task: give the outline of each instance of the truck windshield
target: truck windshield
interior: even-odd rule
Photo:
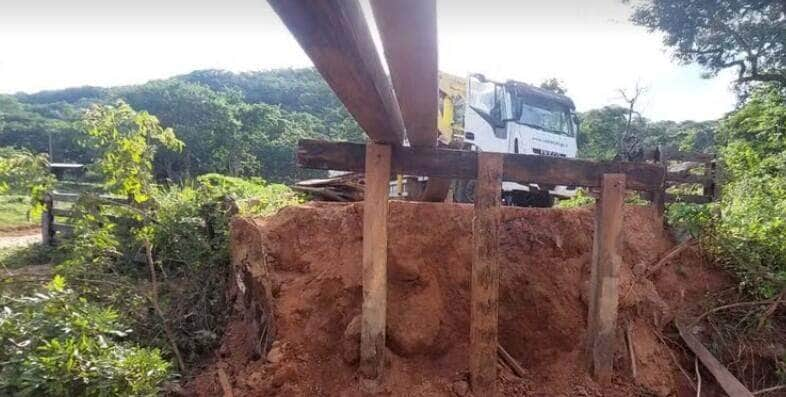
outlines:
[[[535,106],[522,102],[520,116],[518,121],[523,124],[536,128],[563,135],[574,136],[572,129],[569,113],[563,110],[550,110]]]

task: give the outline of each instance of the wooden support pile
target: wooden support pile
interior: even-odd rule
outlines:
[[[376,390],[384,378],[387,276],[387,228],[389,179],[393,173],[428,176],[430,181],[440,181],[439,189],[447,188],[449,179],[478,179],[473,226],[473,256],[471,280],[471,313],[469,363],[472,391],[475,396],[495,395],[497,355],[499,278],[498,263],[501,182],[506,181],[601,188],[602,192],[597,215],[593,259],[592,294],[587,349],[595,376],[606,384],[611,376],[617,304],[617,277],[620,259],[623,196],[626,189],[650,192],[653,197],[661,197],[665,183],[665,169],[653,164],[625,162],[595,162],[534,155],[477,153],[436,148],[438,91],[437,72],[436,0],[371,0],[372,9],[379,28],[392,81],[388,80],[357,0],[268,0],[312,60],[315,66],[371,140],[370,144],[336,143],[305,140],[299,143],[297,161],[300,167],[365,172],[365,191],[362,266],[363,294],[361,321],[361,382],[366,390]],[[411,147],[402,147],[405,137]]]

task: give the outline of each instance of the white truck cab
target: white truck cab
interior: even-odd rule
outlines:
[[[577,157],[577,144],[578,122],[573,101],[569,97],[523,83],[512,81],[501,83],[488,80],[476,73],[467,79],[466,103],[463,114],[464,122],[463,145],[465,149],[490,152],[530,154],[573,158]],[[576,189],[562,186],[551,186],[525,185],[503,181],[503,201],[509,205],[536,206],[551,206],[555,197],[572,197]],[[454,192],[456,201],[471,201],[474,191],[474,183],[467,181],[456,185]]]

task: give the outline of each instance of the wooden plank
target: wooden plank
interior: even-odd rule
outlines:
[[[54,208],[51,210],[51,214],[56,217],[71,217],[72,211],[67,209]]]
[[[668,172],[666,175],[666,180],[670,182],[689,183],[701,184],[705,184],[709,180],[706,176],[690,173],[690,170],[687,169],[682,171],[676,172]]]
[[[360,6],[357,0],[267,0],[294,36],[320,73],[351,114],[372,140],[387,143],[402,143],[404,135],[404,124],[389,80],[384,70]]]
[[[591,187],[600,187],[602,175],[609,173],[626,173],[627,188],[632,190],[655,191],[663,188],[664,168],[656,164],[624,162],[600,162],[535,155],[513,154],[503,154],[503,180],[522,183],[535,183]],[[477,152],[443,149],[422,148],[416,149],[399,146],[392,146],[391,169],[393,173],[460,179],[474,179],[477,174]],[[345,142],[331,142],[311,140],[300,140],[296,155],[296,161],[299,166],[306,168],[339,170],[360,172],[364,170],[364,145]]]
[[[437,128],[438,108],[438,66],[437,21],[436,0],[373,0],[371,5],[382,42],[393,85],[404,122],[407,137],[410,145],[414,147],[432,147],[436,145],[438,134]]]
[[[65,224],[53,223],[51,226],[52,230],[56,232],[72,233],[74,229],[75,228],[71,225]]]
[[[727,368],[723,366],[699,340],[692,334],[688,328],[680,323],[680,321],[674,321],[680,335],[688,347],[693,351],[696,356],[715,378],[721,388],[731,397],[752,397],[755,395],[743,385]]]
[[[80,199],[80,194],[73,193],[57,192],[52,192],[51,194],[53,201],[68,202],[76,202]],[[120,204],[128,204],[129,200],[125,198],[115,196],[107,195],[99,195],[98,198],[103,201],[111,203]]]
[[[687,152],[675,150],[670,150],[668,149],[663,151],[667,156],[669,160],[680,161],[705,162],[713,161],[715,158],[715,154],[702,153],[698,152]]]
[[[370,144],[366,146],[366,162],[369,166],[366,171],[365,178],[366,184],[364,202],[362,258],[362,287],[363,291],[361,331],[360,370],[362,376],[373,386],[381,381],[384,363],[386,319],[387,273],[387,226],[391,147],[386,145]]]
[[[471,385],[474,397],[496,396],[496,376],[498,336],[498,310],[499,268],[498,261],[501,194],[502,189],[503,155],[494,153],[481,153],[478,157],[478,171],[475,195],[473,227],[473,257],[471,273],[470,332],[469,364]]]
[[[665,194],[666,202],[681,202],[699,204],[706,204],[711,202],[713,198],[699,195],[689,195],[669,194]]]
[[[613,372],[614,344],[616,328],[618,304],[618,279],[621,262],[622,244],[623,208],[625,192],[625,174],[605,174],[603,178],[600,198],[596,207],[590,291],[590,300],[588,316],[587,349],[588,363],[596,380],[603,385],[610,385]]]

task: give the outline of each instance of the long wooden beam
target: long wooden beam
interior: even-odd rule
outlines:
[[[384,143],[399,144],[404,140],[404,124],[390,82],[384,70],[362,10],[357,0],[267,0],[313,62],[317,69],[355,119],[373,141]]]
[[[384,48],[385,55],[398,102],[403,118],[409,143],[414,147],[434,147],[437,141],[438,95],[437,17],[436,0],[372,0],[371,5]]]
[[[624,162],[600,162],[535,155],[511,154],[504,154],[504,180],[513,182],[590,187],[600,187],[603,174],[614,173],[626,174],[626,187],[631,190],[656,191],[662,188],[664,177],[664,168],[655,164]],[[477,175],[477,152],[442,149],[416,149],[398,146],[393,146],[392,151],[391,169],[392,173],[462,179],[475,179]],[[295,160],[299,166],[306,168],[364,172],[365,145],[345,142],[331,142],[312,140],[300,140]]]

